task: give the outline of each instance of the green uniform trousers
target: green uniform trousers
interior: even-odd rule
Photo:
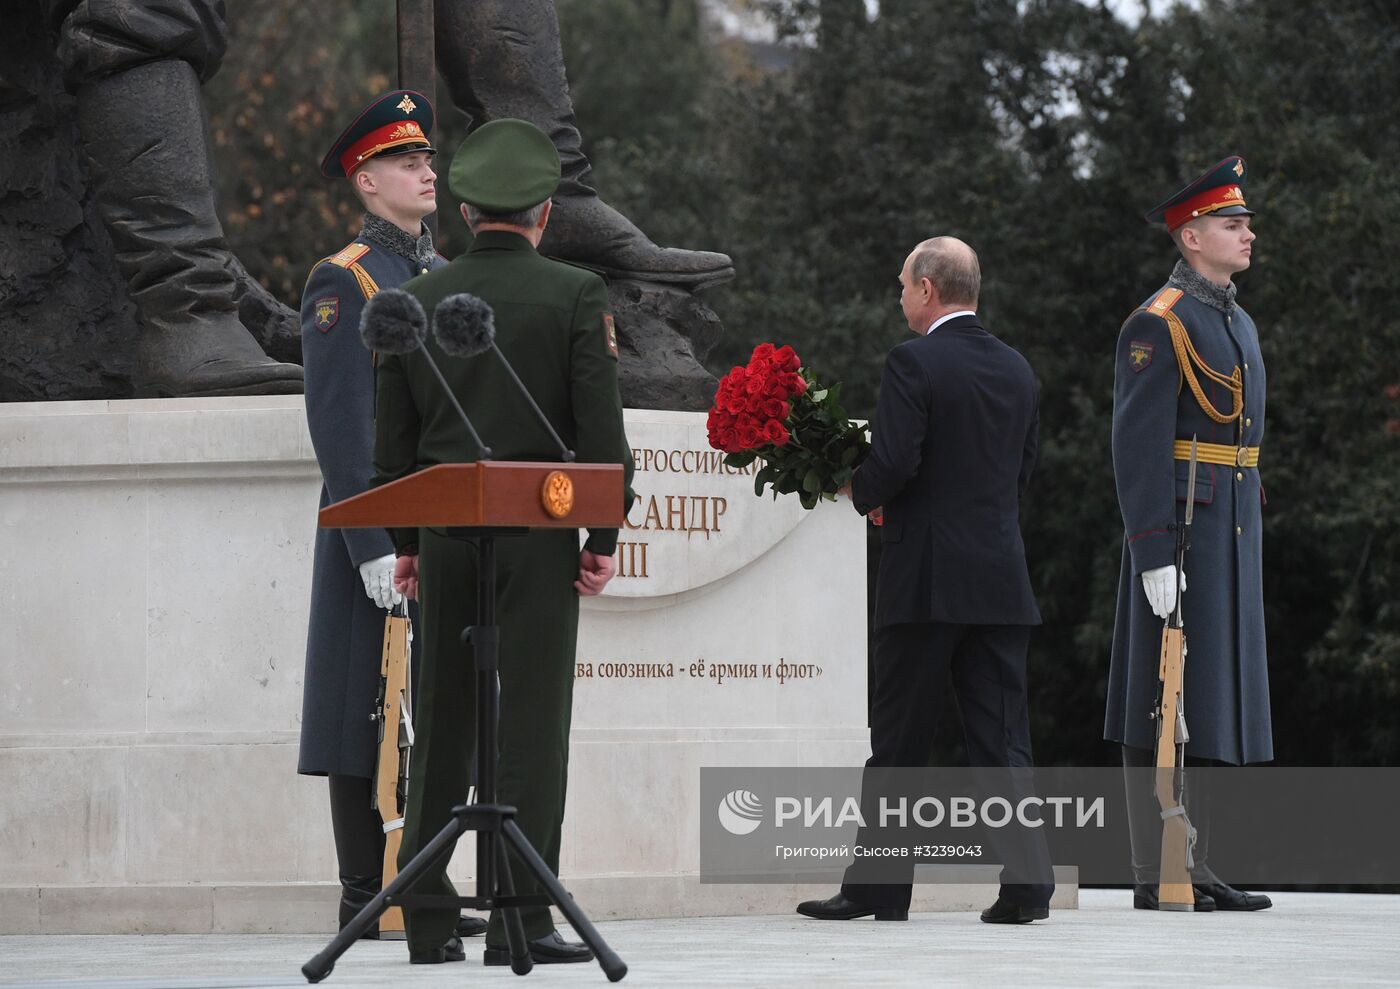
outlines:
[[[578,569],[579,544],[576,529],[539,531],[496,539],[498,595],[500,708],[497,802],[516,807],[520,829],[552,870],[557,872],[565,799],[579,601],[573,585]],[[461,630],[476,621],[478,549],[473,541],[447,537],[440,529],[420,531],[419,592],[425,649],[419,683],[405,829],[399,862],[401,868],[450,821],[452,807],[465,802],[475,753],[476,676],[471,650],[460,643]],[[405,912],[407,937],[411,951],[440,947],[454,934],[458,910],[416,909]],[[543,937],[555,929],[548,906],[521,908],[526,939]],[[446,873],[447,855],[414,888],[420,894],[457,895]],[[510,863],[517,895],[544,892],[512,854]],[[506,946],[503,918],[493,911],[486,939],[489,946]]]

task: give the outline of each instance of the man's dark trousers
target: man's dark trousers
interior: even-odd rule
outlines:
[[[857,842],[862,845],[881,844],[870,807],[879,799],[869,788],[879,788],[881,775],[869,771],[897,767],[926,767],[950,680],[962,717],[970,766],[1027,768],[1033,766],[1027,700],[1026,654],[1031,627],[976,625],[937,622],[891,624],[876,631],[871,716],[872,755],[867,762],[864,814],[871,827],[862,829]],[[1020,848],[1015,841],[996,841],[992,850],[1004,863],[1016,859],[1015,878],[1044,877],[1045,883],[1006,883],[1012,869],[1004,869],[1000,897],[1025,906],[1047,906],[1053,891],[1048,850],[1043,832],[1037,829]],[[859,863],[849,868],[841,893],[864,906],[908,908],[911,899],[913,860],[907,859],[911,883],[857,883]],[[992,838],[1015,838],[991,831]]]
[[[516,823],[551,870],[557,873],[566,790],[579,598],[571,585],[578,566],[577,530],[537,530],[524,536],[501,538],[496,545],[498,592],[500,710],[497,803],[517,807]],[[475,621],[478,588],[476,544],[432,529],[421,529],[420,592],[426,646],[419,687],[416,734],[399,866],[404,867],[451,819],[451,808],[466,802],[468,782],[475,756],[476,669],[470,648],[459,644],[461,630]],[[443,945],[455,932],[457,909],[415,908],[404,913],[410,949],[426,950]],[[414,893],[458,896],[448,876],[446,858],[425,873]],[[520,908],[526,939],[539,939],[555,929],[548,906]],[[511,871],[517,895],[535,895],[544,892],[514,854],[510,855]],[[487,937],[489,946],[505,946],[503,916],[493,910]]]

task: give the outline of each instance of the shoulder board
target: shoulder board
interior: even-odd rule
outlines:
[[[1169,287],[1163,289],[1150,304],[1146,307],[1146,311],[1163,318],[1167,315],[1183,294],[1181,290]]]
[[[338,254],[318,261],[308,276],[307,284],[318,268],[324,264],[331,264],[347,270],[353,275],[364,298],[368,299],[378,292],[379,287],[367,270],[353,258],[362,257],[370,249],[362,246],[352,245]]]
[[[372,250],[368,245],[352,243],[339,252],[327,259],[329,263],[344,268],[348,268]]]

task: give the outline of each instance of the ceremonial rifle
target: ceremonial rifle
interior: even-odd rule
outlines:
[[[385,840],[382,881],[386,886],[397,874],[397,864],[404,820],[413,732],[411,715],[410,654],[413,633],[405,603],[399,603],[386,617],[378,696],[371,719],[378,722],[377,760],[372,803],[384,822]],[[404,935],[404,923],[401,908],[391,907],[380,916],[379,929],[381,939],[401,939]]]
[[[1162,632],[1158,687],[1152,716],[1156,723],[1155,792],[1163,820],[1158,893],[1159,909],[1191,912],[1194,907],[1194,893],[1190,876],[1196,835],[1183,802],[1185,791],[1185,747],[1189,739],[1183,708],[1184,665],[1187,651],[1183,625],[1181,588],[1185,554],[1189,547],[1194,508],[1197,467],[1197,438],[1192,438],[1184,522],[1177,528],[1174,578],[1176,582],[1175,604]]]

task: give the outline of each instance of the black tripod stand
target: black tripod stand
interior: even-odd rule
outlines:
[[[378,921],[379,916],[391,906],[491,910],[503,911],[512,971],[521,976],[529,973],[533,966],[519,913],[520,906],[556,905],[591,950],[610,981],[617,982],[627,974],[627,965],[611,949],[515,823],[516,808],[496,804],[499,631],[496,619],[495,539],[499,536],[523,535],[528,529],[450,529],[450,533],[472,536],[478,544],[478,623],[463,630],[462,643],[471,647],[476,669],[477,774],[476,803],[459,805],[452,810],[453,819],[324,948],[301,968],[309,983],[319,982],[332,972],[336,960]],[[476,872],[477,896],[461,897],[411,894],[411,890],[426,871],[452,852],[456,842],[466,831],[478,831]],[[547,893],[536,896],[516,895],[508,863],[508,849],[516,854]]]

